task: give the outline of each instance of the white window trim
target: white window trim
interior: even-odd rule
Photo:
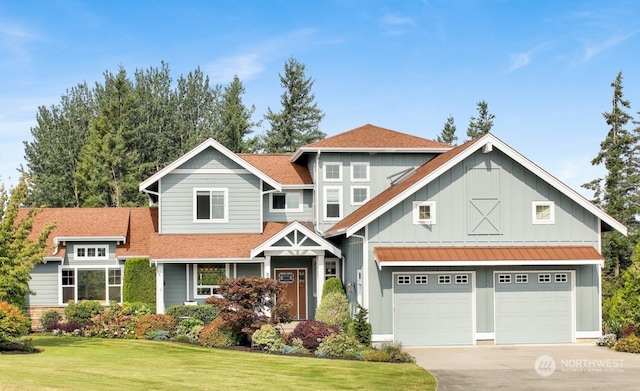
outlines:
[[[104,304],[108,304],[112,300],[109,296],[109,288],[119,285],[109,284],[109,270],[116,269],[120,269],[120,296],[122,301],[123,290],[124,270],[124,266],[120,265],[109,265],[102,264],[98,265],[94,265],[58,266],[58,283],[57,281],[58,289],[58,304],[65,306],[69,304],[63,302],[63,287],[73,287],[74,293],[73,301],[78,302],[78,270],[104,270],[105,276],[105,295],[106,301],[99,301]],[[73,270],[74,276],[74,285],[62,285],[62,270]]]
[[[555,224],[555,203],[552,201],[532,201],[532,223],[538,225],[546,225]],[[538,220],[536,210],[537,206],[549,206],[550,211],[550,215],[549,220]]]
[[[325,162],[323,166],[323,180],[326,182],[341,182],[342,180],[342,163],[338,162]],[[327,166],[338,166],[338,178],[327,178],[327,169],[326,171]]]
[[[368,201],[370,197],[370,187],[368,186],[352,186],[351,189],[351,205],[362,205]],[[360,202],[356,202],[354,198],[354,190],[356,189],[365,189],[367,194],[365,200]]]
[[[211,295],[198,295],[198,288],[219,288],[219,285],[198,285],[198,263],[193,264],[193,298],[198,299],[205,299],[212,296],[219,297],[223,297],[217,294]],[[229,262],[224,264],[225,270],[225,278],[230,278],[230,266]],[[210,265],[208,264],[202,264],[205,265]]]
[[[324,189],[323,207],[324,211],[323,216],[325,221],[337,221],[342,219],[343,213],[343,195],[342,190],[343,190],[342,186],[325,186]],[[338,190],[339,217],[327,217],[327,194],[329,190]]]
[[[74,245],[73,252],[73,259],[78,260],[109,260],[109,245],[88,245],[84,244],[82,245]],[[77,256],[77,250],[81,248],[85,249],[85,254],[87,254],[89,248],[96,248],[96,256],[90,256],[87,255],[83,256]],[[98,256],[98,249],[104,249],[105,253],[105,256]]]
[[[303,190],[289,190],[281,192],[271,193],[269,199],[269,212],[273,213],[294,212],[303,212]],[[277,194],[285,194],[285,209],[273,209],[273,196]],[[298,194],[299,200],[300,200],[298,208],[288,208],[287,197],[291,194]]]
[[[228,188],[193,188],[193,221],[196,223],[227,223],[228,221],[229,198],[228,193]],[[221,219],[197,219],[197,193],[200,191],[208,191],[211,195],[211,192],[223,192],[224,196],[224,217]]]
[[[413,224],[418,225],[432,225],[436,224],[436,201],[413,201]],[[431,218],[427,220],[428,219],[419,219],[419,206],[429,206],[430,210]]]
[[[366,182],[370,181],[370,163],[368,162],[351,162],[350,165],[350,178],[352,182]],[[354,166],[358,166],[359,165],[364,165],[366,169],[365,171],[366,173],[366,177],[364,178],[355,178],[354,175]]]

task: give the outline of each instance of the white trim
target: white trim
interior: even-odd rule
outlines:
[[[216,288],[220,285],[198,285],[198,280],[197,276],[198,272],[198,265],[223,265],[225,269],[225,279],[230,278],[230,263],[193,263],[192,269],[193,275],[192,273],[193,281],[193,299],[205,299],[212,296],[211,294],[203,295],[198,295],[198,287],[209,288]],[[219,296],[214,294],[213,296]]]
[[[193,188],[193,223],[227,223],[229,220],[229,188]],[[198,219],[197,216],[197,192],[209,192],[209,208],[210,210],[209,219]],[[218,219],[211,218],[212,207],[211,206],[211,196],[214,192],[218,193],[223,192],[224,202],[223,218],[216,218]]]
[[[323,217],[325,221],[338,221],[342,219],[344,211],[343,210],[343,186],[325,186],[323,189]],[[327,194],[329,190],[338,190],[338,195],[339,217],[327,217],[327,207],[328,206],[327,199]]]
[[[476,341],[481,340],[494,340],[495,342],[495,332],[476,332],[475,337],[475,339]]]
[[[550,225],[555,224],[555,203],[552,201],[532,201],[532,224],[537,225]],[[537,218],[537,206],[549,206],[549,220],[541,220]]]
[[[391,342],[395,341],[394,340],[394,335],[392,334],[372,334],[372,343]]]
[[[54,244],[57,245],[61,243],[70,242],[113,242],[126,243],[126,236],[89,236],[85,237],[71,236],[59,236],[54,238]]]
[[[72,250],[72,254],[70,254],[74,260],[91,260],[93,261],[98,260],[102,261],[109,260],[110,256],[109,249],[110,245],[99,244],[101,245],[93,244],[84,244],[82,245],[74,245]],[[95,249],[95,254],[97,255],[91,256],[88,255],[88,251],[89,247]],[[77,250],[84,249],[86,254],[82,256],[77,256]],[[105,256],[98,256],[98,250],[103,248]]]
[[[326,182],[342,182],[343,175],[342,170],[343,172],[343,166],[341,162],[324,162],[323,165],[322,169],[323,175],[323,181]],[[338,168],[338,178],[327,178],[327,166],[337,166]]]
[[[367,202],[370,198],[370,186],[351,186],[350,193],[351,206],[352,205],[362,205]],[[365,189],[366,191],[366,197],[363,201],[359,202],[354,201],[354,190],[356,190],[357,189]]]
[[[627,228],[581,195],[554,177],[491,134],[487,133],[475,141],[463,151],[436,168],[428,174],[366,216],[343,231],[336,232],[335,235],[345,232],[348,237],[373,221],[396,205],[446,172],[489,143],[518,163],[548,183],[557,190],[571,199],[613,228],[623,234],[627,236]]]
[[[439,154],[450,150],[454,147],[442,148],[424,148],[414,147],[410,148],[394,147],[319,147],[321,148],[313,147],[300,147],[292,157],[290,161],[294,162],[305,153],[335,152],[346,153],[432,153]]]
[[[71,266],[62,264],[58,266],[57,278],[58,296],[58,305],[65,306],[69,304],[63,302],[62,270],[74,270],[73,280],[74,278],[74,296],[73,301],[78,302],[78,270],[93,270],[104,271],[105,279],[104,283],[105,293],[105,300],[96,300],[103,304],[107,304],[112,300],[109,296],[109,287],[114,285],[109,285],[109,270],[120,270],[120,304],[123,300],[122,293],[123,295],[124,275],[124,265],[120,264],[116,265],[112,264],[107,264],[75,265]],[[71,286],[70,284],[65,287]]]
[[[605,262],[602,260],[506,260],[502,261],[490,260],[477,261],[472,260],[456,261],[380,261],[376,259],[379,269],[383,267],[404,266],[409,266],[413,267],[418,266],[428,267],[441,266],[512,266],[529,266],[540,265],[538,266],[555,265],[565,266],[572,265],[598,265],[602,266]]]
[[[275,192],[269,193],[269,213],[294,213],[303,212],[303,190],[287,190],[280,192]],[[274,195],[285,195],[285,205],[284,209],[273,209],[273,199]],[[297,195],[299,198],[299,204],[297,208],[288,208],[288,202],[287,198],[291,195]]]
[[[173,169],[172,173],[179,174],[251,174],[250,170],[244,169],[239,169],[219,168],[215,169],[209,168],[201,168],[189,169],[191,168],[179,169]]]
[[[370,163],[368,162],[351,162],[350,165],[350,180],[353,182],[366,182],[370,181]],[[355,178],[354,175],[354,166],[358,166],[356,165],[364,165],[365,167],[365,171],[366,177],[364,178]]]
[[[603,335],[601,331],[577,331],[576,330],[575,335],[576,340],[579,339],[588,339],[599,338]]]
[[[412,207],[413,225],[432,225],[436,224],[436,201],[413,201]],[[430,218],[428,219],[419,219],[420,213],[420,206],[428,206],[429,210]]]
[[[157,265],[160,264],[170,264],[168,263],[177,264],[206,263],[260,263],[265,260],[261,257],[254,258],[191,258],[187,259],[183,258],[158,258],[150,259],[150,263]]]
[[[164,293],[164,264],[156,264],[156,314],[164,314],[165,310]]]
[[[259,178],[261,179],[280,192],[281,188],[281,185],[270,177],[216,141],[212,138],[209,138],[202,143],[173,162],[144,181],[139,186],[139,190],[144,191],[154,183],[158,181],[163,177],[176,169],[203,151],[207,148],[211,147],[217,150],[225,156]]]
[[[333,254],[339,259],[342,255],[341,250],[326,240],[297,221],[294,221],[269,239],[250,251],[250,259],[252,259],[262,252],[271,250],[286,251],[328,251]],[[297,233],[295,236],[295,242],[291,243],[291,247],[288,247],[272,249],[271,247],[276,243],[287,236],[292,232],[297,230],[304,236],[299,239]],[[319,246],[302,246],[307,237],[319,244]]]

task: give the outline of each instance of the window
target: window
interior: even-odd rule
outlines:
[[[369,187],[367,186],[355,186],[351,187],[352,192],[351,195],[351,205],[359,205],[363,204],[368,200],[369,196]]]
[[[75,260],[92,260],[107,259],[108,257],[107,245],[102,246],[74,246]]]
[[[498,277],[498,283],[501,284],[506,284],[511,283],[511,275],[509,274],[499,274]]]
[[[414,277],[415,283],[416,284],[428,284],[428,275],[417,275]]]
[[[435,201],[414,201],[413,204],[413,224],[436,224],[436,205]]]
[[[532,204],[532,218],[533,224],[555,224],[555,206],[554,202],[548,201],[534,201]]]
[[[351,182],[362,182],[369,181],[369,163],[365,162],[351,162]]]
[[[411,279],[409,275],[398,275],[397,278],[397,284],[400,285],[408,285],[411,283]]]
[[[226,269],[227,269],[225,264],[199,264],[194,266],[195,274],[195,297],[209,297],[217,294],[220,282],[227,278]]]
[[[228,189],[194,189],[194,221],[203,222],[228,222]]]
[[[342,206],[341,202],[342,196],[342,187],[325,187],[324,191],[325,205],[324,212],[324,216],[326,220],[339,220],[342,215]]]
[[[566,283],[568,280],[567,274],[565,273],[558,273],[554,275],[555,279],[555,282],[558,283]]]
[[[551,279],[550,274],[538,274],[538,283],[550,283],[551,281]]]
[[[468,282],[469,276],[465,274],[463,275],[456,275],[455,278],[455,283],[458,284],[468,284]]]
[[[272,193],[270,200],[270,212],[303,212],[303,195],[302,191],[290,191],[282,193]]]
[[[342,181],[342,163],[324,163],[324,180],[327,181],[334,182],[338,181]]]
[[[338,264],[337,260],[330,260],[326,259],[325,262],[325,280],[333,277],[337,277],[338,275]]]
[[[451,284],[451,275],[438,275],[438,284]]]
[[[528,283],[528,274],[516,274],[515,277],[515,283]]]
[[[62,298],[62,305],[70,301],[93,300],[104,302],[114,301],[118,302],[122,302],[122,268],[104,268],[63,268],[60,270]]]

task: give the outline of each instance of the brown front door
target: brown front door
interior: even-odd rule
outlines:
[[[277,281],[285,285],[285,294],[291,305],[289,312],[292,318],[296,320],[307,318],[306,301],[306,282],[307,280],[306,269],[277,269],[275,272],[275,276]]]

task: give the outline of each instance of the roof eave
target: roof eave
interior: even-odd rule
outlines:
[[[471,266],[549,266],[556,265],[560,266],[581,265],[597,265],[603,268],[604,264],[604,259],[554,260],[467,260],[445,261],[380,261],[376,259],[379,269],[383,267],[392,267],[397,266],[409,267],[428,266],[430,267]]]
[[[54,244],[58,245],[56,244],[67,242],[115,242],[126,243],[126,236],[58,236],[54,238]]]
[[[436,153],[438,154],[446,152],[452,149],[453,147],[449,148],[415,147],[408,148],[400,147],[381,147],[383,148],[375,147],[328,147],[312,148],[302,147],[291,157],[291,161],[294,162],[305,153],[330,152],[340,152],[349,153],[353,152],[374,153]]]

